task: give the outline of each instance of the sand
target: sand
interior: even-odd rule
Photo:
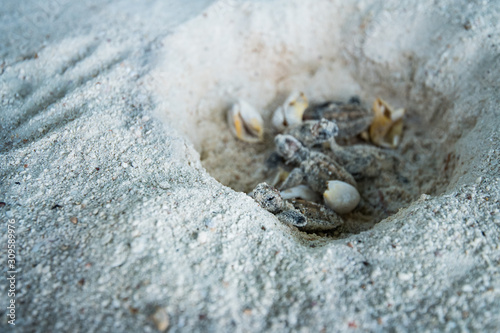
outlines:
[[[8,220],[16,227],[16,330],[22,332],[153,332],[161,330],[199,332],[298,331],[302,332],[371,331],[496,331],[500,329],[500,196],[499,85],[500,6],[494,2],[422,1],[402,4],[398,1],[176,1],[136,3],[127,0],[105,2],[34,1],[5,3],[0,18],[0,200],[2,257],[7,261]],[[378,96],[407,111],[404,151],[415,184],[407,201],[379,223],[335,238],[306,234],[284,225],[244,193],[263,176],[259,165],[272,147],[270,130],[263,145],[251,145],[235,141],[227,127],[224,111],[240,97],[252,102],[268,123],[271,113],[292,90],[303,90],[314,102],[358,96],[369,105]],[[7,322],[8,280],[0,281],[1,332],[14,329]]]

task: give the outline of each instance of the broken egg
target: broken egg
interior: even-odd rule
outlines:
[[[272,119],[272,124],[275,129],[280,132],[287,128],[287,127],[299,124],[302,122],[303,115],[309,104],[307,98],[304,93],[300,92],[293,92],[289,96],[285,102],[282,106],[278,107],[274,113]]]
[[[405,111],[404,109],[398,109],[394,111],[388,103],[378,97],[373,104],[374,118],[369,130],[369,136],[371,141],[378,146],[389,148],[394,148],[398,146],[401,138],[403,127],[403,118]]]
[[[307,186],[305,185],[299,185],[294,187],[283,190],[280,193],[282,198],[286,200],[291,199],[299,198],[305,200],[315,202],[319,201],[319,195]]]
[[[243,141],[253,143],[262,142],[264,137],[264,131],[263,120],[259,112],[252,106],[248,103],[240,99],[228,112],[227,119],[229,127],[234,136]]]

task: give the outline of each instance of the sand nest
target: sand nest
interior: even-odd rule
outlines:
[[[0,212],[16,224],[18,255],[16,326],[28,331],[261,331],[426,330],[498,330],[500,305],[499,114],[499,5],[425,1],[413,4],[382,1],[301,1],[224,1],[138,5],[122,2],[104,7],[70,4],[47,9],[52,15],[37,18],[29,7],[7,8],[11,19],[2,24],[0,32],[17,30],[25,38],[2,33],[6,45],[0,70],[1,126]],[[263,144],[248,144],[234,139],[227,126],[225,112],[239,97],[258,107],[271,133],[269,121],[275,108],[294,90],[304,91],[311,101],[346,100],[356,94],[368,107],[377,96],[406,111],[404,135],[398,153],[405,158],[406,185],[383,190],[386,215],[355,225],[336,237],[305,233],[281,223],[245,194],[266,177],[263,162],[273,148],[272,135],[268,133]],[[14,18],[27,17],[39,25],[33,30]],[[7,227],[2,225],[2,247],[7,245]],[[0,309],[6,309],[9,299],[1,298]],[[8,284],[0,284],[6,296]]]

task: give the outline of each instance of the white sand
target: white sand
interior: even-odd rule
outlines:
[[[351,330],[380,331],[496,331],[500,329],[500,288],[499,131],[500,5],[494,2],[423,1],[403,4],[398,1],[189,1],[150,2],[139,5],[127,0],[112,2],[6,2],[0,18],[0,195],[2,220],[16,219],[17,257],[16,329],[28,332],[134,332],[158,330],[151,316],[161,308],[169,315],[169,331],[211,331],[218,332],[275,331],[327,332]],[[409,134],[422,138],[420,145],[411,146],[415,173],[431,174],[419,185],[423,193],[412,203],[366,232],[330,239],[304,234],[279,223],[275,217],[258,207],[251,198],[220,183],[210,175],[240,191],[262,176],[257,166],[271,145],[253,146],[235,141],[226,127],[224,110],[238,98],[246,98],[262,111],[265,120],[291,90],[302,89],[312,100],[345,99],[356,93],[366,102],[379,95],[394,105],[408,109]],[[8,284],[4,278],[0,283],[0,312],[5,320]],[[2,222],[0,244],[6,262],[7,226]],[[0,331],[12,329],[2,319]]]

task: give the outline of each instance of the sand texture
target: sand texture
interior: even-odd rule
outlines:
[[[500,331],[500,71],[500,3],[494,1],[262,0],[180,1],[7,1],[3,2],[0,17],[0,203],[0,239],[2,276],[7,276],[8,221],[16,221],[16,332],[193,332]],[[270,120],[274,109],[294,90],[301,90],[314,102],[345,100],[356,94],[368,106],[377,96],[406,111],[405,130],[399,152],[405,159],[406,186],[390,187],[383,178],[366,187],[370,197],[383,192],[385,215],[377,220],[361,221],[335,237],[306,233],[280,223],[275,216],[259,207],[246,193],[267,176],[262,162],[273,148]],[[225,112],[239,97],[253,103],[267,123],[264,144],[249,144],[235,140],[227,126]],[[7,322],[9,282],[0,278],[0,332],[14,330]]]

